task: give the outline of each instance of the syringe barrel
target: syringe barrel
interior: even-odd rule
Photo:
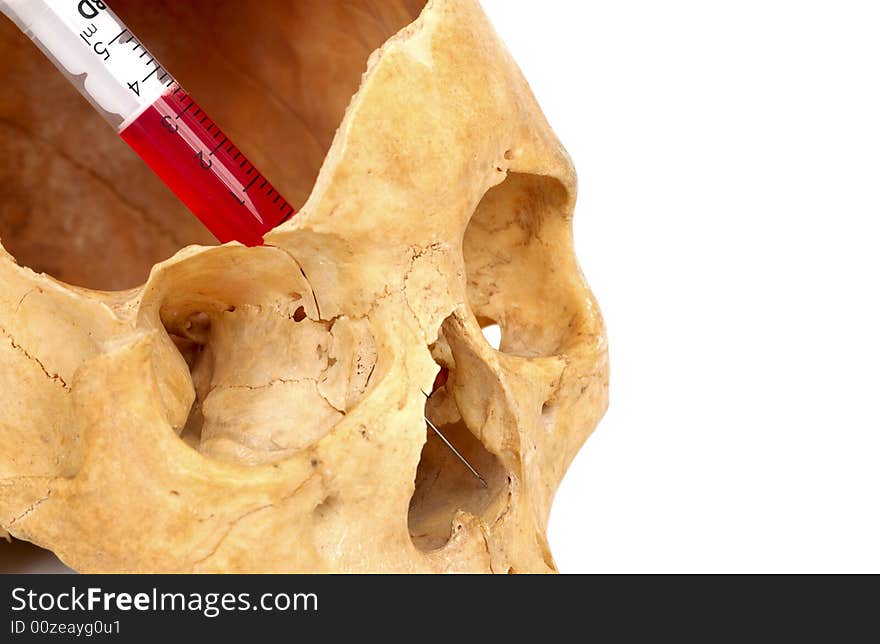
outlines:
[[[134,37],[121,21],[101,0],[0,0],[0,9],[18,25],[113,127],[120,132],[146,109],[175,82],[170,76]],[[144,81],[145,60],[154,61],[155,73]]]
[[[43,51],[118,132],[121,137],[156,173],[221,242],[239,241],[248,245],[260,245],[265,234],[294,214],[295,210],[196,102],[155,59],[101,0],[0,0],[0,7]]]

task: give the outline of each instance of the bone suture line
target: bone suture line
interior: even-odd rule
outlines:
[[[452,452],[468,469],[480,482],[484,488],[488,488],[488,485],[486,481],[480,474],[439,430],[431,420],[427,416],[423,416],[428,425]],[[421,392],[429,399],[433,393],[429,395],[423,391]]]

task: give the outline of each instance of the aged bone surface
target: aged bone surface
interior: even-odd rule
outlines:
[[[43,60],[33,56],[7,24],[0,28],[0,73],[8,80],[0,98],[0,342],[0,529],[53,551],[77,571],[546,572],[556,570],[544,535],[552,498],[569,463],[607,406],[607,359],[603,321],[573,255],[571,220],[576,194],[575,173],[518,69],[473,0],[390,1],[182,3],[117,0],[113,6],[242,144],[291,200],[305,202],[301,214],[270,235],[266,247],[212,246],[208,235]],[[485,489],[425,427],[426,414],[487,479]],[[260,34],[258,43],[234,60],[223,56],[243,34]],[[480,328],[497,322],[503,332],[499,351],[488,345]],[[171,20],[192,28],[186,43],[167,39]],[[426,401],[440,367],[449,369],[449,380]]]

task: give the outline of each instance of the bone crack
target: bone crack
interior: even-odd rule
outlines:
[[[46,493],[46,495],[36,500],[32,503],[21,513],[13,518],[6,526],[7,529],[12,527],[19,521],[33,513],[37,508],[51,497],[51,490]]]
[[[71,388],[58,373],[50,373],[42,361],[32,355],[21,345],[17,343],[12,335],[4,328],[0,325],[0,333],[7,338],[14,349],[20,352],[29,360],[37,365],[47,378],[58,383],[67,391],[71,391]]]

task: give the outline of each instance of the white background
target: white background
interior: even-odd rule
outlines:
[[[610,410],[571,468],[554,504],[549,541],[562,572],[625,571],[880,571],[880,254],[880,3],[848,1],[516,0],[483,0],[488,13],[524,71],[558,135],[574,158],[582,185],[575,225],[580,263],[603,308],[609,332],[612,372]]]

